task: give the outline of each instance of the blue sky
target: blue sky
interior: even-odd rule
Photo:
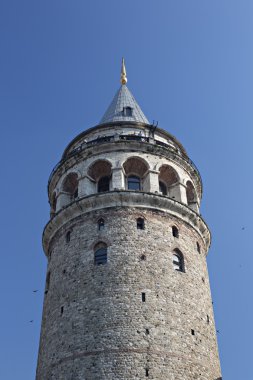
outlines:
[[[253,259],[251,239],[253,233],[252,216],[253,66],[253,2],[245,0],[156,0],[94,0],[90,1],[42,0],[2,0],[0,4],[0,78],[1,198],[2,202],[1,223],[1,274],[0,353],[1,359],[0,378],[6,380],[34,380],[39,338],[46,264],[41,245],[42,229],[50,217],[46,189],[49,175],[69,141],[83,130],[97,124],[118,88],[121,56],[125,56],[128,74],[128,85],[150,121],[158,119],[160,127],[174,134],[185,147],[190,157],[200,170],[204,185],[204,194],[201,211],[212,232],[212,244],[208,258],[209,269],[215,313],[223,378],[231,380],[252,380],[252,295]]]

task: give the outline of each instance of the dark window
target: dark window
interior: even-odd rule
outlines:
[[[191,334],[194,335],[195,335],[195,332],[192,328],[191,330]]]
[[[159,190],[163,195],[167,195],[167,187],[163,182],[159,181]]]
[[[47,295],[48,290],[49,292],[50,282],[50,277],[51,275],[50,270],[47,274],[46,279],[46,287],[45,292]]]
[[[62,305],[61,310],[61,316],[63,314],[64,308]]]
[[[95,247],[94,254],[94,261],[95,265],[102,265],[107,263],[107,248],[106,244],[102,243],[100,243]]]
[[[127,180],[128,182],[128,189],[131,190],[137,190],[137,191],[141,190],[141,185],[140,187],[141,183],[140,178],[136,176],[129,176]]]
[[[210,320],[209,315],[207,315],[207,322],[209,325]]]
[[[146,302],[146,294],[144,293],[142,293],[142,302]]]
[[[197,244],[197,250],[199,254],[201,253],[201,249],[199,243],[197,241],[196,246]]]
[[[74,199],[78,197],[78,187],[77,187],[73,195]]]
[[[149,329],[146,328],[146,332],[145,330],[146,335],[149,335]]]
[[[128,116],[129,117],[130,116],[131,118],[132,114],[132,108],[130,107],[124,107],[123,110],[123,116]]]
[[[146,256],[143,254],[144,255],[140,255],[142,256],[140,257],[142,261],[145,261],[146,260]]]
[[[105,226],[104,219],[103,220],[102,218],[98,220],[98,230],[101,231],[103,230]]]
[[[172,231],[173,237],[179,238],[179,232],[177,227],[176,226],[172,226]]]
[[[139,229],[143,230],[145,228],[144,219],[142,218],[138,218],[137,221],[137,229]]]
[[[104,192],[109,191],[110,187],[110,177],[108,176],[103,176],[105,177],[101,177],[98,182],[98,192]]]
[[[149,377],[149,369],[146,369],[146,371],[145,369],[146,377]]]
[[[174,269],[178,271],[183,272],[185,271],[184,266],[184,259],[182,253],[177,249],[175,249],[173,255],[173,263]]]
[[[70,241],[71,235],[71,231],[68,231],[66,235],[66,243],[69,243]]]

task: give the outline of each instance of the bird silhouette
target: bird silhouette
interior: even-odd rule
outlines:
[[[33,290],[34,293],[38,292],[38,290]]]
[[[28,321],[31,323],[34,321],[32,320]]]

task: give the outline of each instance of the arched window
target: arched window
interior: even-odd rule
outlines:
[[[100,218],[97,223],[98,225],[98,230],[101,231],[103,230],[105,226],[104,219],[102,218]]]
[[[132,108],[130,107],[124,107],[123,110],[123,116],[128,116],[129,117],[130,116],[131,118],[132,114]]]
[[[107,246],[106,244],[101,242],[96,245],[94,249],[94,264],[97,265],[102,265],[107,263]]]
[[[97,191],[100,192],[105,192],[110,190],[110,177],[108,176],[103,176],[105,177],[101,177],[98,182],[98,187]]]
[[[173,265],[174,269],[178,271],[183,272],[185,271],[184,264],[184,259],[182,254],[179,249],[175,249],[173,253]]]
[[[178,238],[179,238],[179,231],[177,227],[176,226],[172,226],[172,233],[173,237]]]
[[[112,167],[111,163],[106,160],[97,160],[89,167],[88,172],[88,176],[94,181],[91,186],[92,187],[94,192],[106,192],[110,190],[110,184],[112,172],[111,167]]]
[[[168,191],[167,193],[167,187],[164,182],[160,181],[159,182],[159,190],[163,195],[167,195]]]
[[[74,199],[78,197],[78,175],[75,173],[69,173],[65,179],[63,183],[63,191],[69,195],[70,200]]]
[[[144,219],[142,218],[138,218],[137,221],[137,229],[139,229],[143,230],[145,227]]]
[[[141,181],[139,177],[131,175],[127,178],[128,190],[137,190],[137,191],[141,190]]]

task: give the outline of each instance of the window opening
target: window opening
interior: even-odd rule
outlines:
[[[49,290],[50,284],[50,279],[51,275],[50,270],[47,274],[46,279],[46,285],[45,294],[47,294]]]
[[[144,293],[142,293],[142,302],[146,302],[146,294]]]
[[[134,110],[130,107],[123,107],[123,116],[126,116],[131,117],[132,115],[132,111]]]
[[[142,256],[140,257],[142,261],[145,261],[146,260],[146,256],[143,254],[144,255],[140,255]]]
[[[146,335],[149,335],[149,329],[146,329],[145,333],[146,331]]]
[[[176,252],[173,255],[173,265],[175,270],[182,272],[184,272],[184,261],[182,253],[180,251],[176,249],[174,252]]]
[[[104,230],[105,225],[104,221],[105,220],[101,218],[101,219],[98,220],[98,230],[100,231]]]
[[[199,243],[197,241],[196,246],[197,244],[197,250],[199,254],[201,253],[201,249]]]
[[[144,219],[142,218],[138,218],[137,221],[137,229],[139,229],[143,230],[145,228]]]
[[[195,332],[192,328],[191,331],[191,335],[195,335]]]
[[[127,180],[128,182],[128,190],[135,190],[139,191],[141,190],[141,186],[140,186],[141,184],[140,177],[136,176],[129,176]]]
[[[102,265],[107,263],[107,248],[106,244],[102,243],[101,243],[97,245],[97,248],[95,248],[94,257],[94,264],[97,265]]]
[[[167,186],[161,181],[159,181],[159,193],[160,191],[163,195],[167,195]]]
[[[62,305],[61,310],[61,315],[63,315],[64,307]]]
[[[71,231],[68,231],[66,235],[66,243],[69,243],[70,241],[71,235]]]
[[[149,369],[146,369],[146,371],[145,369],[146,377],[149,377]]]
[[[98,192],[105,192],[110,190],[110,177],[108,176],[103,176],[105,177],[101,177],[98,182]]]
[[[177,227],[176,226],[172,226],[172,233],[173,237],[178,238],[179,238],[179,231]]]
[[[207,315],[207,322],[209,325],[210,320],[209,315]]]

